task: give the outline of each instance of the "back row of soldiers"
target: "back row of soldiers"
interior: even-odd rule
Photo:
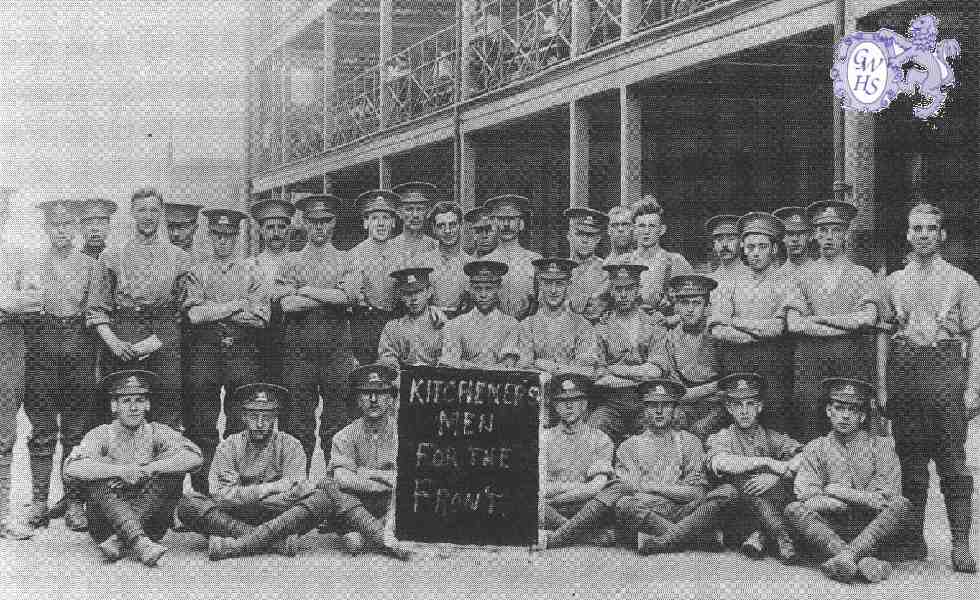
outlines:
[[[422,364],[582,373],[597,386],[589,422],[617,443],[633,434],[644,404],[639,384],[663,377],[682,383],[685,426],[703,440],[728,424],[718,385],[720,375],[753,372],[764,379],[763,424],[805,443],[829,432],[821,381],[840,376],[879,382],[878,410],[888,409],[902,466],[903,488],[915,520],[914,556],[925,555],[921,534],[930,459],[937,462],[953,535],[953,565],[960,570],[973,570],[968,541],[972,484],[963,453],[967,420],[977,413],[980,361],[973,335],[980,322],[980,289],[971,276],[943,261],[938,252],[945,237],[940,210],[921,204],[909,213],[910,265],[882,282],[844,255],[846,234],[857,209],[847,202],[823,201],[770,214],[719,215],[706,223],[719,264],[710,277],[694,276],[688,260],[659,246],[665,230],[663,208],[652,198],[605,214],[586,208],[568,208],[570,259],[544,258],[520,245],[529,203],[522,196],[502,195],[465,214],[456,203],[436,200],[435,186],[414,182],[391,190],[370,190],[357,199],[369,237],[346,253],[331,244],[337,215],[345,201],[329,194],[305,196],[294,205],[274,198],[250,207],[266,247],[256,258],[242,258],[235,252],[241,224],[249,216],[229,207],[205,209],[214,257],[200,260],[156,233],[166,213],[172,242],[192,240],[198,207],[168,206],[154,189],[139,190],[132,195],[133,237],[98,254],[98,235],[86,237],[85,253],[72,248],[79,221],[107,223],[114,207],[108,200],[42,203],[50,246],[35,269],[10,248],[4,255],[1,340],[5,347],[3,410],[17,412],[26,371],[25,407],[32,422],[33,524],[43,524],[58,421],[67,456],[85,431],[103,419],[92,405],[96,366],[105,374],[138,366],[160,377],[153,419],[185,434],[201,449],[204,466],[193,479],[195,489],[206,494],[208,468],[217,447],[221,391],[260,381],[285,383],[290,392],[279,411],[279,427],[298,439],[309,462],[317,441],[315,409],[324,402],[319,435],[324,450],[352,417],[347,393],[349,376],[357,364],[378,360],[393,367]],[[287,252],[285,235],[297,209],[308,241],[299,252]],[[5,418],[0,483],[8,487],[14,418]],[[473,257],[462,252],[461,221],[469,221],[477,242]],[[226,402],[226,435],[243,429],[238,409]],[[81,498],[70,488],[68,519],[80,527]],[[603,260],[595,254],[605,227],[615,254]],[[806,258],[807,239],[815,239],[820,256]],[[7,534],[24,535],[24,523],[10,522]],[[790,258],[781,266],[775,258],[784,242]],[[624,231],[631,231],[636,248],[626,247]],[[399,216],[403,232],[392,238]]]

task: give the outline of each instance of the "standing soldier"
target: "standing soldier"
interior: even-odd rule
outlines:
[[[126,551],[147,566],[155,566],[168,548],[157,543],[165,535],[173,520],[174,509],[181,497],[182,484],[186,473],[199,467],[201,460],[200,449],[166,424],[146,421],[159,380],[151,371],[129,370],[112,373],[101,382],[109,395],[115,420],[110,424],[103,424],[89,431],[65,462],[65,477],[79,482],[86,488],[89,532],[108,561],[119,560]]]
[[[358,196],[357,202],[361,207],[364,228],[368,231],[368,237],[353,248],[347,253],[349,262],[357,272],[360,299],[353,307],[354,318],[351,329],[353,354],[361,364],[374,362],[381,332],[387,322],[393,318],[397,294],[394,280],[388,275],[405,263],[402,246],[392,238],[396,224],[398,195],[386,190],[370,190]]]
[[[412,260],[423,253],[435,250],[436,246],[435,240],[424,233],[426,217],[430,208],[439,195],[438,188],[427,182],[407,182],[396,186],[391,190],[398,196],[399,210],[403,225],[403,231],[394,238],[395,242],[394,246],[398,255],[399,265],[410,265]]]
[[[154,420],[175,429],[180,429],[182,417],[182,337],[178,313],[185,297],[186,280],[193,261],[185,251],[161,238],[158,231],[163,211],[163,200],[160,193],[150,187],[135,191],[130,199],[135,228],[133,236],[122,245],[105,249],[96,263],[89,291],[86,324],[96,330],[109,352],[102,366],[110,372],[136,366],[152,369],[160,379],[160,387],[154,403]]]
[[[766,380],[766,394],[762,422],[766,427],[785,432],[787,403],[792,384],[792,341],[785,336],[785,311],[794,293],[792,280],[775,264],[776,244],[783,234],[783,226],[780,220],[768,213],[754,212],[742,216],[739,220],[741,244],[750,272],[747,277],[732,281],[715,291],[713,313],[709,323],[709,331],[718,341],[719,360],[724,373],[743,372],[756,372]]]
[[[390,276],[396,280],[399,293],[407,314],[386,324],[381,334],[377,351],[379,362],[397,370],[406,365],[437,365],[442,345],[442,317],[434,312],[430,305],[433,293],[430,280],[432,269],[419,267],[394,271]]]
[[[541,258],[540,254],[522,247],[519,237],[525,228],[525,217],[528,213],[528,199],[520,195],[507,194],[488,199],[484,205],[490,212],[492,224],[498,240],[498,247],[484,258],[485,260],[500,262],[507,265],[508,269],[502,281],[500,292],[500,311],[519,320],[531,313],[533,303],[537,301],[535,287],[535,273],[532,261]]]
[[[682,275],[674,277],[667,283],[674,301],[674,312],[680,320],[678,325],[667,330],[666,334],[654,340],[647,361],[660,369],[660,377],[669,378],[682,382],[687,389],[679,411],[683,414],[683,426],[703,440],[724,426],[727,419],[718,394],[717,380],[720,374],[715,340],[709,335],[707,326],[711,292],[718,286],[716,280],[700,275]]]
[[[571,311],[566,300],[570,279],[576,264],[573,260],[552,257],[534,260],[542,302],[538,311],[521,322],[525,338],[530,345],[534,369],[554,374],[566,370],[575,370],[592,377],[598,360],[598,349],[594,328],[582,316]]]
[[[498,307],[502,276],[507,273],[507,265],[494,261],[474,260],[465,265],[464,270],[470,279],[470,292],[474,305],[474,309],[448,322],[443,331],[443,345],[440,363],[455,368],[527,368],[531,365],[530,350],[519,322],[513,317],[503,313]]]
[[[640,276],[648,267],[641,265],[620,264],[603,266],[608,273],[614,306],[607,318],[596,327],[598,350],[598,366],[596,372],[596,385],[604,389],[595,394],[603,399],[590,416],[589,423],[607,434],[617,443],[634,432],[636,418],[642,407],[637,386],[639,382],[659,375],[659,368],[646,362],[651,349],[667,333],[662,325],[663,319],[658,313],[650,314],[638,309]]]
[[[194,204],[164,202],[164,213],[170,242],[191,255],[195,262],[199,261],[201,257],[194,247],[195,236],[198,229],[198,216],[201,206]]]
[[[633,232],[633,216],[631,207],[616,205],[607,212],[608,222],[607,231],[610,243],[610,249],[608,258],[614,258],[631,252],[636,248]]]
[[[291,293],[293,289],[281,283],[289,251],[287,247],[289,227],[296,209],[292,204],[279,198],[271,198],[255,203],[250,210],[252,217],[258,225],[264,248],[255,258],[256,263],[263,278],[268,292],[271,309],[268,328],[259,338],[258,343],[261,365],[267,381],[280,382],[282,363],[282,337],[283,317],[279,302],[281,298]]]
[[[310,461],[316,444],[316,410],[321,396],[323,400],[320,433],[322,448],[328,448],[334,434],[350,421],[350,410],[348,406],[347,377],[358,361],[348,352],[350,338],[344,311],[358,300],[357,274],[344,253],[333,246],[332,241],[340,199],[330,194],[309,196],[300,200],[297,207],[302,212],[304,225],[308,232],[308,243],[302,250],[288,257],[282,283],[294,289],[291,294],[283,297],[280,302],[286,321],[284,335],[283,380],[291,390],[291,402],[282,409],[280,420],[282,429],[299,439]]]
[[[786,274],[792,276],[797,276],[808,263],[812,261],[808,254],[813,237],[813,225],[810,221],[807,209],[797,206],[788,206],[776,210],[771,214],[781,220],[784,226],[785,230],[782,240],[786,250],[786,260],[782,267]]]
[[[565,210],[563,214],[570,222],[567,236],[570,252],[570,259],[577,263],[572,272],[568,288],[568,302],[572,311],[579,314],[585,313],[589,300],[605,292],[608,285],[607,273],[602,269],[603,261],[595,252],[601,239],[602,231],[608,221],[608,217],[599,211],[583,207],[573,207]]]
[[[898,542],[908,526],[910,503],[902,494],[900,465],[890,440],[870,434],[865,430],[875,388],[866,382],[845,378],[828,378],[824,383],[827,396],[826,412],[834,430],[808,443],[803,451],[799,469],[794,484],[796,501],[786,507],[785,516],[801,540],[822,563],[821,570],[829,577],[840,582],[851,582],[859,572],[868,582],[879,582],[891,574],[890,564],[875,557],[886,545]]]
[[[641,276],[640,285],[641,308],[646,312],[659,311],[666,305],[666,283],[672,276],[690,274],[693,270],[689,262],[680,254],[667,251],[660,246],[660,241],[667,229],[663,222],[663,209],[656,199],[648,195],[633,208],[633,229],[638,247],[633,251],[623,255],[607,258],[606,265],[625,264],[636,264],[648,267]]]
[[[433,270],[429,277],[432,288],[432,305],[438,307],[449,319],[457,316],[467,303],[466,294],[466,279],[463,267],[471,258],[462,251],[462,225],[463,215],[461,207],[454,202],[440,201],[435,204],[427,217],[427,221],[438,243],[438,247],[434,250],[423,254],[416,259],[416,266],[429,267]]]
[[[720,214],[710,218],[705,222],[705,227],[712,239],[712,250],[718,261],[716,268],[708,275],[719,284],[724,284],[734,279],[740,279],[749,276],[749,270],[739,257],[739,244],[740,240],[737,215]]]
[[[911,557],[924,558],[928,552],[923,536],[923,521],[929,483],[928,461],[934,460],[947,510],[952,538],[952,566],[958,571],[975,573],[975,561],[970,551],[969,538],[972,516],[973,477],[965,461],[964,447],[968,424],[980,412],[980,287],[972,276],[946,262],[940,254],[940,246],[946,239],[942,211],[932,204],[918,204],[909,211],[907,237],[912,249],[908,265],[887,277],[888,321],[896,329],[890,340],[882,336],[888,351],[880,356],[888,365],[879,365],[879,378],[886,373],[889,396],[887,407],[902,472],[902,490],[911,503],[913,540],[908,551]]]
[[[464,218],[469,225],[473,237],[474,245],[473,252],[470,256],[471,259],[478,259],[483,258],[496,249],[498,241],[490,218],[489,211],[483,206],[478,206],[465,213]]]
[[[110,227],[111,216],[117,211],[118,207],[114,201],[100,198],[83,199],[80,208],[81,212],[80,217],[82,236],[84,240],[82,252],[93,258],[98,258],[105,247]]]
[[[798,335],[794,357],[794,386],[791,431],[803,444],[826,434],[831,429],[823,408],[822,380],[832,376],[847,376],[867,381],[873,378],[875,342],[866,332],[878,322],[878,307],[883,301],[881,287],[871,271],[852,262],[844,253],[848,228],[857,211],[854,204],[827,199],[807,206],[808,220],[815,229],[815,238],[819,247],[819,258],[798,268],[795,279],[796,291],[793,302],[787,306],[787,325],[790,332]]]
[[[204,209],[214,257],[199,263],[192,269],[184,305],[189,323],[186,360],[188,371],[184,423],[187,435],[202,451],[203,467],[192,476],[192,484],[198,492],[207,493],[207,473],[218,442],[217,421],[221,407],[221,390],[225,392],[226,435],[240,431],[243,427],[238,410],[231,401],[232,391],[258,378],[260,370],[257,339],[268,323],[270,310],[267,285],[254,260],[235,256],[240,223],[249,219],[244,213],[230,208]]]
[[[96,340],[84,326],[88,288],[95,261],[74,247],[73,240],[78,230],[79,203],[69,201],[47,201],[37,205],[44,214],[46,231],[50,245],[38,262],[41,304],[40,313],[24,319],[27,351],[24,409],[32,424],[33,435],[28,443],[33,483],[32,527],[47,526],[47,502],[54,454],[60,431],[64,457],[68,456],[88,431],[99,423],[97,418],[95,370]],[[84,511],[84,494],[78,486],[67,486],[65,493],[67,503],[65,517],[66,524],[71,530],[84,531],[87,527]]]

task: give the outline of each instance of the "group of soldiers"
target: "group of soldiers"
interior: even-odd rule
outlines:
[[[65,450],[65,518],[71,529],[87,528],[109,560],[126,553],[154,565],[166,548],[156,543],[173,521],[209,536],[209,554],[214,560],[267,550],[296,554],[295,536],[318,526],[339,531],[352,553],[369,546],[404,559],[408,553],[390,531],[397,440],[395,391],[399,369],[413,365],[541,371],[550,382],[552,408],[542,450],[548,474],[539,512],[546,548],[588,539],[656,552],[722,539],[756,557],[770,549],[786,562],[797,562],[801,542],[832,578],[881,580],[890,569],[878,556],[883,546],[900,547],[908,558],[926,557],[923,527],[930,461],[935,461],[949,517],[954,569],[975,572],[969,542],[973,481],[964,459],[966,428],[980,401],[980,287],[972,277],[942,260],[943,214],[935,205],[919,204],[908,213],[909,264],[883,281],[847,257],[845,239],[858,209],[842,199],[743,215],[717,215],[704,224],[718,265],[711,273],[696,274],[689,261],[659,244],[666,230],[664,209],[652,196],[604,213],[585,207],[567,208],[569,257],[543,256],[521,245],[530,203],[519,195],[497,196],[467,212],[425,182],[409,182],[388,190],[369,190],[354,201],[368,237],[347,252],[332,245],[338,214],[351,203],[328,193],[258,201],[246,214],[232,207],[169,204],[154,189],[138,189],[130,199],[133,233],[123,244],[104,247],[115,204],[105,199],[40,203],[50,244],[37,261],[7,247],[0,296],[4,436],[0,448],[1,516],[7,517],[14,416],[22,401],[35,432],[29,442],[34,500],[27,521],[5,518],[4,534],[21,539],[59,512],[46,504],[58,434]],[[251,218],[259,230],[263,250],[252,258],[238,252],[239,235]],[[318,439],[328,464],[326,477],[314,486],[306,479]],[[200,212],[207,220],[210,253],[193,246]],[[306,244],[292,252],[290,231],[297,211]],[[180,482],[189,471],[194,493],[181,498]],[[463,222],[472,234],[472,255],[464,251]],[[596,255],[606,231],[610,256]],[[893,441],[887,438],[882,416],[890,418]],[[223,405],[224,440],[217,426]],[[80,230],[86,244],[73,247]]]

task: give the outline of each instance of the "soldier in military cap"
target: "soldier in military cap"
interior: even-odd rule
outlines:
[[[282,378],[291,391],[291,402],[282,409],[280,423],[283,430],[299,439],[310,460],[316,444],[316,412],[319,396],[323,398],[320,435],[323,448],[328,448],[333,435],[351,420],[348,402],[348,375],[358,362],[350,352],[350,332],[346,319],[346,308],[356,303],[360,293],[357,269],[344,253],[333,246],[332,241],[340,199],[330,194],[309,196],[300,200],[297,206],[303,214],[303,223],[308,232],[308,243],[302,250],[288,257],[282,282],[294,290],[279,301],[285,317],[283,372]]]
[[[668,305],[666,294],[666,283],[672,276],[690,274],[693,270],[689,262],[680,254],[663,249],[659,242],[667,229],[663,222],[664,210],[654,196],[646,195],[632,210],[634,236],[638,247],[630,253],[606,259],[606,265],[623,264],[635,264],[647,266],[647,270],[641,275],[639,291],[642,309],[647,312],[660,311]]]
[[[286,261],[289,252],[287,247],[290,224],[296,209],[292,204],[279,198],[269,198],[253,204],[250,211],[252,217],[258,225],[264,249],[254,258],[267,288],[271,305],[269,324],[264,335],[259,337],[258,344],[265,380],[277,382],[281,381],[283,316],[279,303],[282,298],[292,292],[292,288],[282,283]]]
[[[814,225],[810,221],[809,207],[805,208],[798,206],[787,206],[773,211],[773,215],[781,220],[784,226],[784,234],[782,239],[786,252],[786,260],[781,267],[788,276],[796,276],[811,260],[809,253],[813,237],[813,229]]]
[[[305,534],[326,518],[344,521],[383,548],[387,542],[383,534],[383,525],[366,511],[358,499],[340,491],[335,481],[327,477],[315,486],[306,481],[306,454],[298,440],[274,427],[280,407],[288,396],[288,390],[280,386],[266,383],[252,383],[234,390],[235,401],[240,407],[246,430],[228,437],[219,445],[209,472],[210,496],[199,494],[186,495],[177,506],[177,517],[190,529],[209,537],[209,554],[212,561],[271,550],[286,556],[294,556],[298,549],[297,535]]]
[[[832,200],[813,202],[807,207],[808,219],[814,228],[820,256],[796,269],[794,301],[787,305],[787,329],[798,336],[794,356],[794,386],[791,430],[796,438],[805,443],[827,433],[830,427],[823,410],[821,380],[831,376],[845,376],[868,380],[873,378],[875,347],[873,328],[879,318],[879,308],[884,302],[882,286],[868,268],[854,264],[844,253],[848,226],[858,211],[853,204]]]
[[[597,246],[601,240],[602,232],[608,222],[608,218],[605,214],[587,207],[571,207],[563,212],[569,223],[567,238],[569,245],[570,259],[578,263],[573,270],[569,283],[568,300],[571,311],[580,314],[584,313],[590,299],[605,292],[608,286],[607,273],[602,269],[603,261],[596,253]]]
[[[413,181],[397,185],[392,190],[398,197],[399,215],[402,221],[403,229],[401,233],[393,239],[396,251],[401,257],[401,264],[410,265],[412,260],[424,253],[436,249],[436,241],[425,233],[425,225],[426,217],[430,208],[440,195],[438,188],[434,185],[426,182]]]
[[[184,306],[189,324],[186,356],[188,376],[185,392],[185,411],[184,422],[187,436],[201,448],[204,460],[203,467],[192,476],[193,488],[202,493],[207,492],[207,472],[218,443],[217,421],[221,407],[221,389],[225,390],[225,435],[239,431],[244,427],[229,392],[260,377],[260,369],[257,340],[268,324],[270,309],[268,286],[254,259],[236,257],[235,252],[241,223],[248,220],[247,215],[234,209],[221,207],[204,210],[214,257],[194,265],[191,272]]]
[[[642,408],[637,388],[639,382],[659,375],[660,369],[646,361],[650,350],[667,332],[662,325],[663,319],[658,313],[652,315],[638,309],[640,274],[648,268],[643,265],[617,264],[602,267],[608,272],[614,307],[607,317],[596,326],[596,336],[599,350],[595,384],[602,389],[596,395],[600,400],[589,420],[590,425],[602,430],[616,442],[635,432],[635,420]]]
[[[430,279],[433,269],[419,267],[398,270],[389,275],[396,280],[397,289],[407,314],[386,324],[381,334],[377,352],[379,362],[396,369],[406,365],[437,365],[442,347],[442,329],[443,319],[430,305],[433,292]]]
[[[633,231],[633,216],[631,207],[620,205],[615,205],[608,212],[607,234],[610,242],[610,249],[608,258],[612,258],[627,254],[633,251],[636,246]]]
[[[594,328],[581,316],[571,311],[566,300],[571,277],[576,264],[573,260],[554,257],[533,260],[537,273],[539,291],[542,301],[538,311],[521,322],[525,338],[530,345],[534,369],[554,374],[560,371],[571,369],[592,376],[598,361],[598,349]]]
[[[65,478],[80,481],[86,490],[89,532],[108,561],[115,561],[128,551],[132,557],[149,566],[155,566],[167,548],[157,543],[166,533],[172,522],[174,509],[181,496],[182,483],[186,473],[200,467],[202,453],[195,445],[165,424],[147,421],[146,416],[160,383],[155,373],[139,370],[124,370],[107,375],[101,382],[109,395],[115,420],[110,424],[103,424],[89,431],[65,461]]]
[[[360,363],[365,364],[375,361],[380,334],[386,323],[396,316],[395,310],[398,293],[393,279],[389,275],[407,262],[401,244],[393,239],[398,213],[399,196],[391,191],[377,189],[364,192],[357,199],[363,218],[363,225],[369,236],[347,252],[352,268],[356,269],[360,291],[360,298],[353,310],[354,316],[352,323],[352,345],[354,354]]]
[[[783,516],[784,509],[791,496],[792,480],[799,467],[802,444],[783,433],[764,428],[757,419],[762,408],[761,391],[766,382],[755,373],[733,373],[717,382],[732,421],[731,425],[707,438],[706,469],[715,477],[734,486],[739,493],[737,501],[725,518],[725,540],[730,545],[738,544],[743,553],[753,558],[764,558],[768,546],[786,564],[795,564],[799,557]]]
[[[470,259],[478,259],[483,258],[491,252],[496,249],[498,241],[495,231],[491,222],[489,211],[482,205],[474,208],[466,212],[464,216],[465,221],[469,224],[474,246]]]
[[[737,215],[721,214],[712,217],[705,222],[705,229],[712,238],[712,249],[718,263],[715,269],[708,275],[720,284],[747,277],[749,270],[740,258],[740,239]]]
[[[195,204],[186,203],[164,202],[164,213],[170,242],[191,255],[196,260],[200,258],[199,253],[194,250],[194,239],[198,229],[198,216],[202,206]]]
[[[783,235],[783,223],[771,214],[762,212],[750,212],[739,219],[741,245],[750,271],[749,276],[732,282],[717,289],[713,297],[713,308],[708,330],[719,341],[718,354],[723,373],[744,372],[756,372],[766,380],[766,396],[761,421],[766,427],[781,431],[786,431],[787,405],[792,384],[792,340],[786,336],[785,310],[794,293],[793,281],[773,262],[776,255],[776,245]]]
[[[463,268],[470,281],[470,294],[474,304],[474,309],[448,322],[443,331],[443,347],[439,363],[458,368],[528,368],[531,364],[530,349],[520,324],[515,318],[502,312],[498,307],[502,276],[508,271],[507,265],[495,261],[473,260]]]
[[[711,293],[718,285],[714,279],[700,275],[680,275],[671,278],[667,284],[674,302],[674,313],[680,320],[678,326],[668,329],[665,335],[656,338],[651,346],[647,361],[660,369],[659,377],[674,379],[683,383],[687,389],[679,411],[680,425],[703,440],[726,424],[727,416],[718,394],[717,380],[720,374],[715,340],[709,335],[707,325]]]
[[[592,380],[583,375],[574,373],[561,373],[551,378],[546,398],[559,418],[558,424],[545,430],[542,440],[545,465],[545,483],[539,506],[539,527],[546,530],[544,547],[551,548],[569,545],[588,538],[600,545],[611,545],[615,542],[614,521],[614,508],[622,493],[621,486],[616,482],[613,467],[613,444],[607,435],[585,423]]]
[[[429,277],[433,292],[432,304],[444,313],[447,318],[453,318],[471,307],[467,293],[467,278],[463,270],[464,265],[470,260],[470,256],[463,252],[462,241],[462,229],[463,213],[461,207],[454,202],[440,201],[435,204],[427,216],[427,223],[437,241],[437,248],[417,257],[412,266],[432,267],[433,271]]]
[[[689,432],[673,428],[675,409],[685,394],[685,386],[673,380],[655,378],[642,383],[640,391],[644,407],[642,432],[625,440],[616,451],[616,473],[623,485],[625,494],[616,504],[616,514],[620,529],[630,539],[636,539],[639,552],[643,554],[672,551],[693,545],[701,545],[712,539],[723,510],[737,497],[737,491],[727,483],[711,489],[704,471],[704,453],[701,440]]]
[[[333,478],[344,493],[355,496],[374,517],[384,520],[386,529],[391,531],[392,523],[398,439],[396,419],[392,415],[397,398],[396,371],[388,366],[377,363],[359,367],[351,373],[351,385],[362,416],[337,433],[333,438],[326,473]],[[376,547],[381,543],[376,535],[365,536],[362,527],[359,532],[352,529],[349,522],[334,522],[335,529],[342,534],[345,548],[355,554],[365,547],[366,542]],[[386,533],[383,546],[404,559],[410,554],[399,546],[390,533]]]
[[[529,211],[529,202],[527,198],[513,194],[506,194],[488,199],[484,205],[488,210],[498,241],[496,249],[483,258],[487,260],[501,262],[509,267],[503,278],[500,291],[500,310],[505,314],[520,320],[532,312],[532,306],[537,300],[535,285],[535,271],[532,261],[542,257],[539,253],[523,248],[519,238],[525,227],[525,217]]]
[[[891,572],[890,564],[877,558],[880,551],[900,540],[907,531],[911,503],[902,495],[900,463],[890,440],[867,433],[866,429],[871,402],[876,393],[874,387],[863,381],[845,378],[829,378],[824,380],[827,402],[826,411],[832,426],[832,432],[808,443],[804,449],[794,486],[797,500],[786,507],[785,516],[814,557],[822,561],[821,570],[830,578],[843,582],[852,582],[859,573],[868,582],[877,582],[888,577]]]
[[[117,211],[118,206],[114,201],[101,198],[89,198],[82,201],[80,209],[81,232],[85,243],[80,251],[93,258],[97,258],[105,248],[112,216]]]
[[[32,526],[47,526],[47,500],[55,450],[59,437],[59,424],[64,456],[68,456],[89,429],[98,424],[101,411],[96,405],[95,359],[97,346],[94,336],[84,326],[89,284],[95,261],[74,247],[74,238],[78,231],[79,202],[54,199],[37,205],[44,215],[44,224],[49,244],[35,263],[41,301],[40,312],[23,317],[27,350],[24,407],[32,426],[32,436],[28,442],[33,483]],[[83,493],[75,486],[66,490],[66,523],[70,529],[81,531],[86,528]]]
[[[159,192],[151,188],[135,190],[131,198],[131,211],[135,226],[133,236],[124,244],[106,249],[96,262],[89,290],[86,325],[96,330],[107,348],[101,359],[103,368],[110,372],[136,366],[152,369],[160,379],[160,386],[154,402],[152,419],[178,430],[182,424],[182,333],[178,315],[186,295],[186,282],[193,263],[188,253],[160,237],[158,230],[163,213],[163,199]]]

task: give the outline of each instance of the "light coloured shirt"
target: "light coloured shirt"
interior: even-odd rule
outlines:
[[[271,310],[269,298],[269,288],[256,262],[250,258],[233,258],[227,261],[212,259],[198,264],[193,267],[187,283],[187,298],[184,304],[185,310],[195,306],[206,307],[211,304],[222,304],[238,300],[246,300],[251,313],[263,320],[263,326],[268,325]]]
[[[564,366],[571,365],[580,365],[594,368],[598,361],[598,344],[594,328],[588,321],[581,316],[566,309],[561,309],[553,313],[543,306],[538,312],[521,321],[525,338],[530,345],[532,361],[538,359],[550,360]]]
[[[777,266],[770,266],[765,272],[758,274],[751,272],[747,277],[729,282],[715,290],[712,297],[714,318],[729,318],[759,319],[785,317],[786,305],[794,303],[795,281],[790,278]]]
[[[706,443],[706,464],[716,475],[720,475],[715,459],[720,456],[727,455],[770,458],[781,461],[787,461],[797,454],[802,448],[801,444],[786,434],[757,425],[747,430],[740,428],[737,424],[733,424],[728,427],[708,436]]]
[[[332,476],[338,468],[344,468],[354,472],[359,468],[382,470],[392,470],[396,468],[397,447],[398,443],[396,420],[390,416],[377,431],[369,430],[366,420],[362,418],[355,420],[333,436],[329,460],[325,471]]]
[[[525,338],[519,321],[495,308],[486,316],[476,308],[450,321],[444,326],[441,362],[455,368],[493,367],[501,364],[508,355],[517,357],[517,368],[528,368],[531,364],[529,345]]]
[[[599,475],[614,476],[613,461],[614,447],[610,438],[602,431],[580,421],[569,428],[563,423],[545,430],[543,436],[546,465],[546,477],[548,482],[570,482],[585,483]]]
[[[883,307],[883,287],[867,267],[857,265],[843,256],[832,262],[820,259],[809,262],[798,270],[795,280],[795,293],[790,299],[788,307],[798,311],[803,317],[818,316],[831,316],[848,314],[863,310],[869,303],[879,307]]]
[[[594,256],[589,259],[578,264],[572,271],[567,293],[568,303],[572,311],[578,314],[583,313],[590,298],[600,295],[608,289],[608,273],[602,269],[604,262],[599,256]]]
[[[647,362],[658,366],[664,372],[664,376],[681,382],[688,386],[700,385],[717,379],[720,374],[720,366],[718,361],[715,339],[708,334],[706,328],[691,333],[680,324],[667,331],[666,335],[655,337],[648,355]]]
[[[86,313],[89,286],[96,260],[74,248],[64,258],[52,249],[48,248],[41,256],[39,263],[39,279],[44,312],[59,318],[82,316]]]
[[[401,265],[392,270],[396,270],[415,261],[421,255],[427,252],[434,251],[437,247],[437,243],[435,239],[427,235],[422,235],[418,237],[408,238],[404,231],[391,240],[392,246],[391,251],[394,253],[396,264]]]
[[[289,434],[275,430],[265,444],[258,444],[251,441],[247,430],[229,436],[218,445],[209,470],[209,489],[211,497],[223,507],[237,507],[257,504],[262,500],[263,490],[257,485],[281,480],[302,481],[306,480],[307,457],[299,441]]]
[[[614,311],[596,326],[596,334],[599,351],[599,362],[605,366],[615,364],[624,359],[630,358],[639,365],[645,361],[657,339],[666,335],[666,330],[656,318],[637,308],[624,315]]]
[[[620,445],[616,452],[616,472],[624,479],[637,481],[640,485],[653,483],[667,485],[686,485],[708,487],[704,472],[704,452],[701,440],[694,435],[684,430],[668,429],[664,434],[647,431],[629,438]]]
[[[728,266],[720,264],[712,271],[707,275],[718,283],[718,288],[729,282],[734,281],[751,276],[751,269],[740,260],[736,260]]]
[[[396,280],[389,275],[394,271],[400,269],[405,261],[402,250],[402,246],[393,239],[380,243],[370,237],[358,244],[348,252],[348,258],[358,277],[361,297],[367,305],[380,310],[389,311],[394,309],[396,297]]]
[[[185,452],[201,457],[200,448],[176,431],[161,423],[151,422],[145,423],[135,430],[131,430],[123,426],[117,419],[111,423],[98,426],[88,432],[67,458],[65,466],[82,459],[87,459],[110,464],[131,464],[144,465]]]
[[[408,315],[387,322],[380,335],[378,349],[378,360],[397,369],[404,365],[428,365],[433,366],[438,363],[442,347],[442,329],[437,329],[434,325],[428,311],[416,319]]]
[[[678,253],[670,252],[658,246],[651,256],[647,256],[642,249],[636,249],[631,252],[606,259],[605,265],[624,264],[631,264],[644,265],[649,268],[640,274],[640,298],[643,303],[657,307],[666,292],[666,285],[671,277],[693,273],[693,268],[686,258]]]
[[[431,303],[435,306],[458,309],[469,286],[469,278],[464,272],[464,266],[472,259],[460,250],[453,254],[447,254],[438,248],[432,251],[426,252],[416,257],[411,266],[432,268],[429,278],[433,294]]]
[[[345,252],[338,250],[332,244],[327,244],[320,248],[308,243],[302,250],[291,254],[287,259],[282,279],[283,284],[297,289],[307,286],[329,289],[338,289],[345,292],[349,304],[356,302],[359,294],[359,284],[357,271],[352,266]]]
[[[824,486],[831,484],[839,484],[856,490],[868,492],[880,492],[888,496],[896,496],[901,494],[901,470],[899,461],[891,442],[887,438],[870,435],[866,430],[860,430],[852,441],[845,446],[833,432],[809,442],[803,450],[801,464],[794,483],[795,495],[802,501],[823,494]]]
[[[891,273],[886,280],[887,305],[884,318],[898,323],[898,335],[920,345],[927,346],[936,340],[959,339],[980,327],[980,287],[972,276],[938,256],[925,268],[913,260],[903,269]]]
[[[533,251],[517,246],[508,252],[499,245],[494,251],[485,256],[482,260],[502,262],[508,266],[508,271],[502,278],[500,293],[500,310],[508,315],[521,319],[527,315],[530,309],[531,300],[535,295],[535,282],[536,270],[531,261],[539,259],[541,255]]]
[[[259,270],[264,280],[270,285],[275,285],[281,280],[288,258],[293,253],[284,251],[278,254],[270,253],[267,249],[256,256],[255,260]]]

